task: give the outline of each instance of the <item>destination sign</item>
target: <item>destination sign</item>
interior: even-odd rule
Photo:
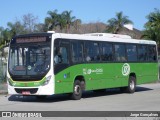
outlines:
[[[40,42],[45,42],[46,41],[46,37],[27,37],[25,38],[18,38],[16,39],[16,43],[27,43]]]

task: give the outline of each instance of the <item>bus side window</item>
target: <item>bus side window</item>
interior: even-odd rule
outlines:
[[[152,62],[157,60],[156,47],[156,46],[149,45],[148,48],[148,57],[149,61],[151,61]]]
[[[125,49],[125,45],[123,44],[117,44],[113,45],[115,46],[115,60],[119,62],[127,61],[126,60],[126,56],[125,52],[126,54]]]
[[[85,45],[86,49],[86,61],[88,62],[93,61],[97,62],[95,61],[100,61],[100,54],[99,43],[95,42],[86,42],[86,47]]]
[[[136,45],[131,45],[129,44],[125,47],[127,47],[127,55],[128,61],[137,61],[137,49]]]
[[[67,48],[65,47],[60,47],[60,51],[62,59],[62,63],[68,63],[68,59]]]
[[[73,42],[71,45],[72,58],[72,62],[74,63],[78,61],[77,50],[77,42]]]
[[[83,58],[84,57],[83,53],[84,55],[83,50],[83,43],[80,41],[77,42],[78,46],[77,44],[77,50],[78,62],[83,62]]]
[[[72,42],[71,46],[72,58],[72,62],[74,63],[79,62],[83,62],[83,45],[81,41],[76,41]]]
[[[147,46],[145,45],[139,45],[138,48],[138,60],[141,61],[147,61]]]
[[[111,43],[104,43],[103,42],[102,47],[101,49],[102,53],[101,57],[102,61],[113,61],[113,48]]]

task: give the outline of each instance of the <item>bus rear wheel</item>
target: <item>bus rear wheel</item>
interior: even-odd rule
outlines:
[[[136,88],[136,78],[134,76],[130,76],[129,79],[129,83],[127,88],[127,92],[130,93],[134,93]]]
[[[128,86],[126,87],[122,87],[120,88],[121,92],[134,93],[136,88],[136,78],[134,76],[130,76],[129,79]]]
[[[78,80],[77,79],[74,83],[73,92],[71,96],[72,99],[75,100],[80,100],[82,96],[82,91],[81,82]]]

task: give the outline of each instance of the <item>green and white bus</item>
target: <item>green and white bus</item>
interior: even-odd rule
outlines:
[[[40,33],[21,35],[16,36],[11,40],[9,49],[8,68],[7,72],[8,92],[9,94],[32,95],[39,97],[42,97],[50,95],[59,94],[69,93],[73,99],[77,100],[82,98],[82,91],[95,90],[93,91],[104,90],[108,88],[119,88],[123,91],[126,91],[130,93],[134,93],[137,85],[150,82],[157,81],[159,76],[158,71],[157,48],[156,42],[152,41],[131,39],[131,37],[123,35],[119,35],[103,33],[83,34],[71,34],[57,33],[50,31],[46,33]]]

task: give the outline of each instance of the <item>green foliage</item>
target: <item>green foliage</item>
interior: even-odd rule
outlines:
[[[145,27],[143,38],[148,39],[150,39],[156,41],[160,46],[160,10],[158,9],[154,9],[154,12],[152,12],[146,17],[148,20],[149,21],[145,24],[144,28]]]
[[[35,16],[31,14],[30,13],[23,16],[22,15],[22,20],[17,20],[14,22],[8,22],[7,26],[9,26],[6,28],[0,27],[0,48],[7,46],[13,36],[20,34],[23,34],[37,32],[45,32],[49,30],[53,30],[57,32],[75,33],[79,33],[80,30],[83,34],[83,31],[87,32],[87,27],[86,29],[84,24],[83,28],[81,23],[82,23],[81,19],[76,19],[76,17],[74,16],[72,16],[72,11],[63,11],[62,13],[58,13],[58,10],[52,10],[54,11],[49,11],[47,12],[48,16],[45,19],[44,23],[38,23],[38,17]],[[148,20],[149,21],[145,24],[145,28],[143,37],[146,39],[151,39],[157,41],[158,44],[160,44],[160,31],[159,33],[160,27],[160,10],[156,9],[152,12],[146,17]],[[107,23],[107,28],[106,32],[117,33],[122,29],[125,24],[133,24],[133,23],[129,18],[128,20],[128,16],[123,15],[123,12],[118,12],[115,17],[108,20]]]
[[[75,16],[71,16],[72,11],[65,11],[61,14],[65,17],[63,18],[65,21],[66,26],[65,24],[66,28],[66,32],[69,33],[70,28],[73,23],[75,22],[73,21],[77,18]]]
[[[122,29],[125,24],[133,24],[133,22],[132,21],[128,19],[128,16],[124,16],[123,13],[124,12],[120,12],[116,13],[116,14],[115,18],[112,18],[107,21],[107,32],[109,32],[117,34],[120,30],[121,29]]]
[[[9,42],[11,38],[11,36],[10,32],[8,28],[6,29],[5,29],[1,27],[0,32],[0,48],[1,48],[9,43]]]
[[[13,37],[20,34],[25,34],[35,32],[43,32],[44,30],[44,24],[38,23],[37,24],[37,19],[39,19],[31,14],[27,14],[23,16],[21,22],[20,20],[16,20],[14,23],[10,22],[7,23],[7,27],[8,26],[5,30],[3,27],[0,27],[0,48],[4,48],[3,47],[8,45],[12,37]]]
[[[81,21],[80,19],[76,19],[76,17],[71,15],[72,13],[72,11],[63,11],[63,12],[59,14],[57,9],[53,11],[48,11],[47,13],[49,16],[45,18],[45,22],[43,23],[37,23],[38,19],[39,18],[30,13],[23,16],[22,15],[22,20],[17,20],[14,22],[8,22],[7,24],[7,28],[5,29],[2,27],[0,27],[0,48],[4,48],[3,47],[8,45],[12,37],[20,34],[24,34],[36,32],[44,32],[50,30],[57,30],[57,29],[61,31],[61,32],[65,32],[69,33],[71,28],[71,26],[77,30],[78,30],[81,23]]]
[[[58,21],[59,17],[58,19],[59,15],[57,12],[59,11],[55,10],[53,11],[49,11],[46,13],[50,16],[48,17],[46,17],[45,20],[45,25],[46,29],[45,27],[46,32],[48,30],[54,30],[52,29],[56,28],[57,24],[58,26]]]
[[[65,11],[59,14],[57,10],[53,10],[55,11],[48,11],[48,13],[49,17],[46,17],[45,20],[45,27],[46,25],[45,29],[46,31],[51,30],[55,30],[59,28],[61,31],[61,33],[64,29],[65,31],[65,32],[69,33],[71,25],[74,25],[72,24],[76,21],[75,20],[76,17],[71,15],[72,11]]]

